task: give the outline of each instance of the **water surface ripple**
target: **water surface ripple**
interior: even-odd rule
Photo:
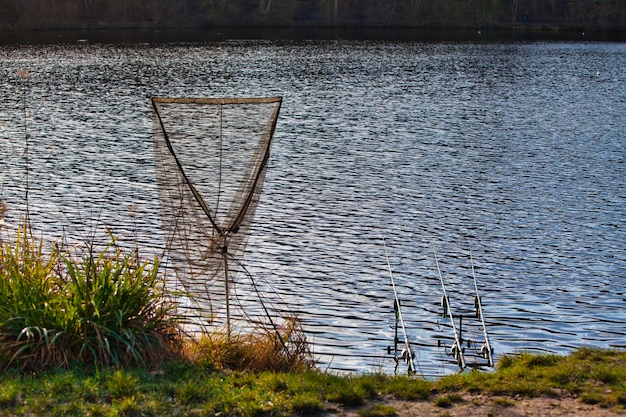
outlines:
[[[437,341],[451,342],[450,324],[439,316],[441,289],[432,251],[435,246],[454,310],[470,317],[473,304],[473,286],[467,248],[471,244],[488,327],[497,354],[530,350],[563,353],[581,345],[626,347],[626,183],[626,45],[617,43],[448,43],[329,41],[227,41],[203,44],[127,45],[4,45],[0,47],[0,197],[10,207],[6,221],[15,224],[22,214],[27,179],[31,214],[36,225],[54,237],[66,233],[80,240],[108,225],[119,236],[156,252],[162,247],[152,150],[149,97],[154,96],[284,96],[263,195],[248,244],[246,263],[265,289],[275,291],[300,314],[322,367],[360,371],[393,370],[393,362],[385,350],[393,341],[392,293],[382,241],[384,235],[419,371],[431,376],[456,370]],[[479,328],[469,318],[464,330],[469,337],[480,338]],[[22,67],[31,75],[26,79],[17,74]],[[24,140],[25,130],[30,137],[27,154]]]

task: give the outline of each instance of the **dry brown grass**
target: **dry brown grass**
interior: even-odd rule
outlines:
[[[185,344],[184,353],[187,358],[203,367],[221,370],[247,370],[285,372],[290,372],[310,368],[312,364],[308,343],[299,321],[293,317],[284,321],[282,325],[276,328],[260,326],[249,332],[228,335],[223,332],[208,333],[201,336],[197,339],[191,339]]]

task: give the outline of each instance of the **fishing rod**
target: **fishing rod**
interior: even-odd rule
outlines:
[[[461,368],[465,368],[466,366],[462,348],[459,334],[457,331],[454,320],[451,310],[448,296],[446,290],[444,281],[441,272],[439,265],[437,253],[433,242],[433,250],[437,269],[442,287],[443,291],[442,306],[444,311],[443,313],[444,317],[449,317],[453,331],[454,335],[454,344],[452,348],[452,353]]]
[[[469,249],[471,267],[474,284],[476,292],[475,301],[476,312],[476,316],[480,318],[482,325],[485,342],[481,349],[481,355],[488,360],[488,364],[490,367],[494,367],[493,356],[493,352],[492,348],[490,344],[486,326],[484,319],[482,304],[480,295],[478,290],[477,281],[474,268],[472,252],[471,246],[470,244]]]
[[[396,317],[396,333],[394,337],[394,346],[396,346],[394,357],[397,363],[398,358],[397,355],[397,322],[400,322],[404,339],[405,347],[402,354],[402,358],[408,363],[408,374],[416,374],[415,366],[413,360],[414,356],[411,350],[402,314],[395,284],[384,237],[382,238],[387,263],[390,275],[394,296],[394,306]]]

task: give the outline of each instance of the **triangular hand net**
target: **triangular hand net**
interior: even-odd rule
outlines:
[[[236,261],[244,249],[248,231],[258,202],[268,163],[271,140],[275,129],[282,98],[269,98],[225,99],[191,98],[152,98],[154,147],[161,218],[167,246],[166,254],[174,268],[176,277],[193,302],[196,313],[210,324],[221,308],[226,307],[226,321],[228,317],[229,280],[235,275]]]

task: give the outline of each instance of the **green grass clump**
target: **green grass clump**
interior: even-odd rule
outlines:
[[[113,237],[107,247],[96,253],[90,245],[84,252],[62,250],[56,245],[45,251],[42,239],[35,239],[26,225],[19,229],[13,242],[0,241],[0,368],[12,366],[25,370],[40,370],[48,368],[66,367],[76,363],[99,366],[123,366],[158,363],[169,356],[178,339],[178,330],[172,312],[172,305],[168,303],[158,276],[158,260],[141,261],[136,251],[125,252],[116,245]]]
[[[439,407],[444,408],[450,407],[451,406],[455,403],[463,402],[463,398],[459,395],[455,393],[439,396],[434,400],[434,404]]]
[[[492,399],[493,403],[502,407],[511,407],[515,404],[511,399],[504,397],[496,397]]]
[[[321,399],[321,395],[318,393],[308,391],[306,392],[298,393],[294,395],[291,399],[291,403],[289,410],[295,414],[302,415],[320,413],[324,411],[325,407],[324,403]]]
[[[15,381],[8,380],[6,381],[0,382],[0,409],[3,409],[15,406],[19,398],[20,391],[19,386]]]
[[[451,399],[447,396],[440,396],[442,397],[437,397],[434,402],[434,404],[438,407],[445,408],[450,407],[453,403]]]
[[[385,393],[394,395],[397,398],[405,400],[427,400],[431,395],[432,383],[429,382],[423,379],[415,378],[404,376],[400,376],[391,378],[385,382]]]
[[[121,370],[116,370],[115,372],[109,375],[106,379],[106,387],[110,395],[114,399],[122,399],[133,396],[137,391],[139,384],[139,379],[127,371]]]
[[[380,403],[373,403],[361,408],[358,412],[359,416],[364,417],[391,417],[397,415],[396,409],[392,406]]]

